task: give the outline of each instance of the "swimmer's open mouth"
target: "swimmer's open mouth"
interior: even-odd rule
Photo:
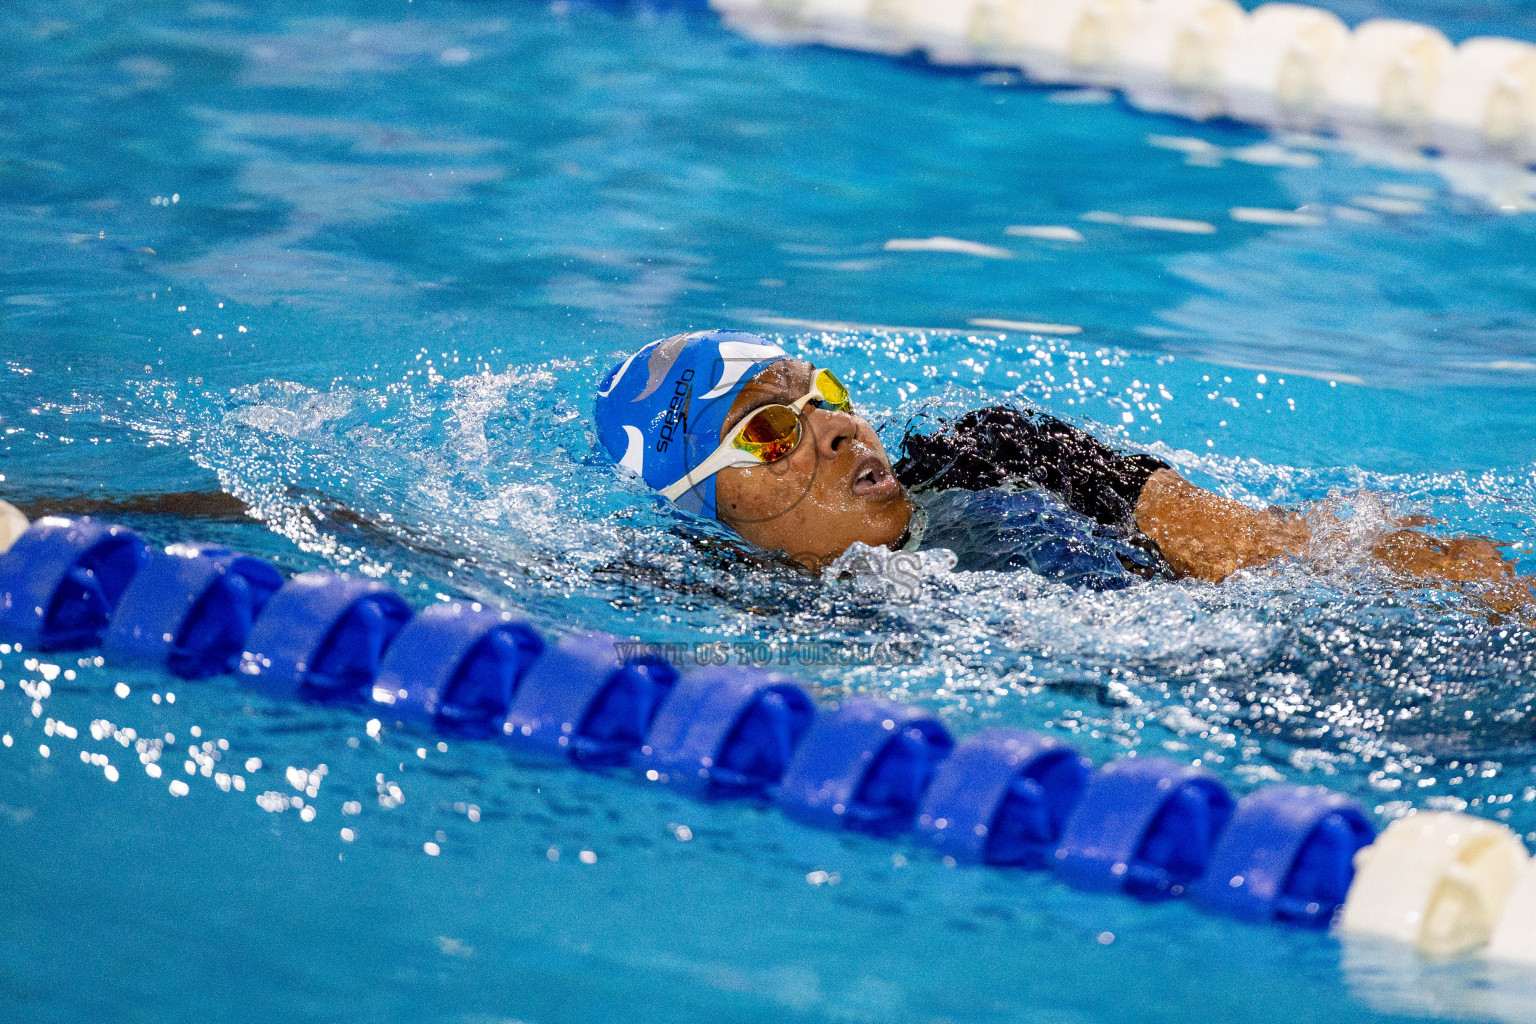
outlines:
[[[895,492],[899,485],[892,471],[879,456],[871,452],[861,457],[855,465],[850,489],[855,495],[874,497],[884,496]]]

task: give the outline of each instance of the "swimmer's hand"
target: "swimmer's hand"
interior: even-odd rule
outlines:
[[[1191,484],[1173,470],[1160,470],[1147,480],[1135,510],[1137,527],[1156,542],[1164,557],[1178,576],[1221,582],[1237,570],[1266,564],[1282,557],[1315,557],[1309,550],[1314,534],[1303,516],[1279,509],[1256,510]],[[1432,517],[1413,516],[1392,520],[1397,528],[1371,539],[1367,556],[1385,568],[1415,581],[1446,584],[1468,593],[1499,617],[1522,611],[1529,617],[1536,602],[1527,579],[1516,574],[1514,563],[1504,559],[1499,548],[1507,546],[1483,537],[1440,538],[1406,528],[1437,523]]]
[[[1377,538],[1371,546],[1371,555],[1376,561],[1406,576],[1449,584],[1470,594],[1499,617],[1520,613],[1528,619],[1536,603],[1527,579],[1517,575],[1514,563],[1504,559],[1500,548],[1509,545],[1482,537],[1439,538],[1401,528]]]

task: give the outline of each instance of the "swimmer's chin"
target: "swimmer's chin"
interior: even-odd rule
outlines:
[[[879,518],[883,521],[865,521],[859,535],[851,538],[846,545],[836,550],[790,552],[783,547],[774,552],[811,576],[818,576],[845,554],[849,548],[861,543],[871,547],[896,548],[907,535],[913,513],[913,506],[899,485],[890,498],[882,500],[881,505],[887,512]],[[899,508],[890,508],[892,501],[899,503]]]
[[[863,543],[873,547],[896,547],[906,538],[914,513],[914,505],[901,484],[891,477],[889,486],[882,484],[875,489],[858,496],[864,503],[864,524],[859,536],[854,537],[844,549],[833,554],[831,558],[841,557],[854,543]]]

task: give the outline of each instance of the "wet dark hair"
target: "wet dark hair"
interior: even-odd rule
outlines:
[[[1106,526],[1134,527],[1134,509],[1148,477],[1170,465],[1150,455],[1120,453],[1079,428],[1046,414],[1003,406],[970,411],[932,433],[922,435],[910,426],[902,444],[902,457],[893,468],[899,480],[909,491],[959,489],[972,491],[1007,485],[1048,490],[1060,496],[1073,509]]]

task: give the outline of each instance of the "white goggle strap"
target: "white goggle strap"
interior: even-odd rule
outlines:
[[[731,432],[708,458],[678,481],[660,491],[662,496],[675,501],[693,487],[724,469],[739,466],[762,465],[762,460],[748,452],[733,447],[733,443],[741,434],[752,417],[750,413]],[[802,414],[805,404],[814,399],[825,400],[813,379],[813,386],[810,392],[788,406],[797,414]]]
[[[741,422],[701,464],[676,482],[660,490],[662,496],[674,501],[691,489],[721,470],[735,466],[761,465],[761,460],[750,453],[732,446],[746,426],[748,417]]]

